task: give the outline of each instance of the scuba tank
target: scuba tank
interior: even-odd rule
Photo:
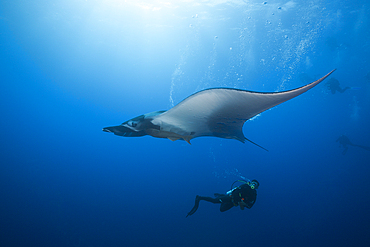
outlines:
[[[252,182],[249,180],[237,180],[233,182],[231,186],[231,190],[227,191],[226,194],[227,195],[231,195],[232,192],[237,188],[239,188],[239,186],[233,187],[235,183],[239,182],[244,184],[248,184],[248,185]]]

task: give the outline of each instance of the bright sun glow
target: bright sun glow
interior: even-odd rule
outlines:
[[[122,6],[120,7],[127,6],[127,5],[139,8],[146,10],[156,11],[161,9],[164,8],[177,8],[179,3],[184,2],[192,2],[192,0],[178,1],[180,0],[174,1],[153,1],[147,0],[147,1],[127,0],[123,1],[119,0],[108,0],[104,3],[106,4],[116,6]]]

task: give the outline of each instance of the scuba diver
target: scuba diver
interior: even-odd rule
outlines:
[[[220,212],[224,212],[230,209],[235,206],[239,206],[242,211],[245,207],[249,209],[253,206],[256,200],[257,194],[256,190],[259,186],[259,182],[256,180],[249,181],[241,180],[237,180],[232,184],[231,188],[232,189],[225,194],[221,194],[215,193],[215,198],[209,197],[205,197],[197,195],[195,199],[195,205],[187,215],[186,217],[194,214],[197,210],[199,206],[199,202],[202,200],[216,204],[220,203]],[[233,188],[233,186],[237,182],[244,183],[241,185]]]
[[[353,146],[362,148],[368,151],[370,151],[370,147],[368,147],[360,145],[354,144],[350,141],[348,137],[344,135],[342,135],[335,141],[338,142],[339,142],[340,146],[342,146],[344,149],[342,153],[344,156],[348,150],[348,146]]]
[[[341,93],[345,92],[347,90],[351,88],[349,87],[345,87],[343,90],[340,86],[340,84],[338,80],[334,78],[330,78],[327,82],[326,85],[333,95],[334,93],[335,95],[336,91],[337,91]]]

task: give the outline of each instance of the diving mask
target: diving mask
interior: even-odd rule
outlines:
[[[253,181],[249,183],[249,185],[251,188],[252,189],[257,189],[259,186],[259,182],[256,180],[251,180]]]

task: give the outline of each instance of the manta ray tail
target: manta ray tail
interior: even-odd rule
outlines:
[[[250,140],[244,137],[245,138],[242,142],[245,143],[245,140],[246,140],[255,145],[265,150],[266,151],[270,151],[265,148]]]
[[[241,130],[240,132],[236,133],[234,133],[234,134],[231,138],[239,141],[243,143],[246,143],[244,142],[248,141],[253,144],[265,150],[266,151],[270,151],[265,148],[252,141],[245,137],[243,133],[242,132]],[[227,138],[227,137],[222,136],[218,135],[218,137]],[[229,136],[228,138],[230,138]]]

